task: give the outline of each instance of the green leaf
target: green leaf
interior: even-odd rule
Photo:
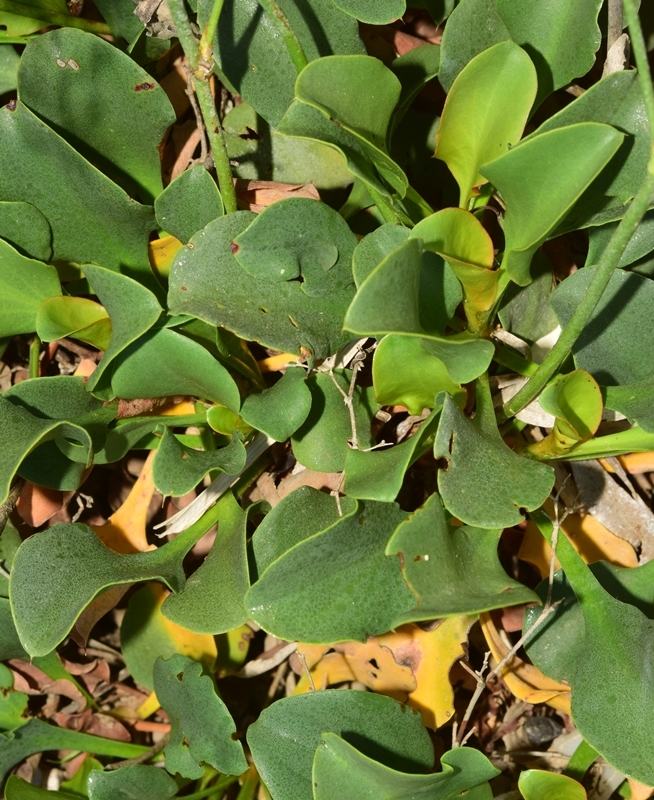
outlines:
[[[527,287],[520,287],[510,282],[503,296],[498,315],[503,327],[531,345],[554,330],[558,324],[558,320],[551,305],[550,298],[553,288],[553,272],[551,262],[539,249],[533,256],[530,269],[533,280]]]
[[[237,776],[248,768],[242,745],[232,737],[236,732],[236,726],[226,706],[216,693],[211,678],[202,674],[202,665],[182,655],[175,655],[166,660],[159,658],[155,664],[154,673],[155,692],[171,722],[170,740],[165,749],[166,769],[173,774],[178,773],[184,777],[194,779],[202,777],[205,763],[224,773]]]
[[[123,38],[128,44],[127,52],[132,52],[134,46],[145,30],[145,26],[135,14],[132,5],[132,0],[98,0],[95,4],[109,26],[114,36]]]
[[[169,800],[177,795],[178,788],[176,782],[165,771],[154,766],[133,765],[106,772],[93,770],[88,779],[89,800]]]
[[[345,800],[358,800],[364,797],[373,797],[377,800],[407,800],[412,797],[427,800],[454,800],[464,795],[468,797],[471,788],[486,784],[486,797],[493,798],[487,781],[501,774],[481,752],[468,748],[461,748],[447,752],[441,757],[442,771],[436,774],[418,775],[399,772],[381,764],[361,752],[335,733],[324,732],[314,758],[312,777],[315,800],[330,800],[336,796]]]
[[[11,775],[8,780],[5,789],[5,795],[6,800],[52,800],[52,798],[59,798],[62,800],[79,800],[79,795],[56,791],[55,792],[40,788],[22,779],[15,775]]]
[[[555,90],[567,84],[573,79],[585,75],[592,67],[601,42],[601,35],[597,19],[603,0],[582,0],[573,6],[566,0],[551,0],[545,3],[534,0],[496,0],[497,11],[513,40],[527,51],[535,64],[538,77],[538,91],[536,106]]]
[[[536,70],[527,53],[510,40],[493,46],[473,58],[459,74],[450,89],[441,118],[437,140],[436,157],[446,162],[458,182],[460,190],[460,206],[465,208],[473,187],[487,182],[478,170],[481,166],[505,153],[519,141],[535,98],[537,89]]]
[[[363,754],[392,768],[409,772],[427,772],[433,765],[433,747],[418,712],[382,695],[348,690],[326,690],[285,698],[274,703],[263,711],[256,722],[249,727],[247,737],[254,761],[263,781],[276,800],[305,800],[312,795],[312,766],[315,750],[321,745],[321,735],[327,731],[337,734],[356,746]]]
[[[351,278],[351,262],[344,257],[330,270],[333,285],[343,287],[319,298],[309,297],[297,281],[274,282],[255,278],[240,266],[234,255],[232,246],[235,238],[256,218],[250,212],[236,212],[211,223],[191,240],[194,249],[183,248],[170,273],[169,306],[172,314],[189,314],[211,324],[223,326],[247,340],[254,340],[274,349],[299,354],[303,347],[317,358],[323,358],[335,352],[349,340],[341,331],[343,316],[353,294],[354,285],[346,282]]]
[[[102,359],[90,377],[87,384],[88,389],[110,400],[111,391],[108,386],[109,374],[101,381],[104,373],[118,355],[153,326],[162,313],[162,309],[155,295],[148,289],[125,275],[95,265],[85,264],[84,269],[86,275],[101,303],[108,313],[111,321],[111,339]]]
[[[554,482],[553,468],[517,455],[504,443],[499,433],[487,380],[477,381],[475,417],[470,421],[463,415],[450,396],[446,394],[434,450],[435,457],[447,459],[448,467],[438,471],[438,486],[445,506],[449,512],[467,524],[487,528],[502,528],[520,523],[523,519],[521,509],[532,510],[539,507],[548,497]]]
[[[168,328],[158,328],[148,332],[121,352],[115,360],[111,381],[114,396],[126,399],[188,395],[200,397],[226,406],[237,413],[240,402],[238,387],[227,370],[200,345]]]
[[[18,68],[20,61],[20,57],[12,44],[0,44],[0,95],[16,89]]]
[[[580,783],[567,776],[535,769],[524,770],[520,775],[518,784],[519,789],[525,800],[586,800],[587,796],[585,789]]]
[[[646,379],[652,371],[652,360],[654,356],[654,326],[652,320],[651,309],[654,302],[654,282],[639,275],[614,269],[607,286],[589,321],[573,347],[575,366],[589,372],[602,385],[630,385]],[[566,326],[595,273],[595,268],[584,268],[562,282],[552,295],[551,302],[562,326]]]
[[[37,310],[42,302],[50,297],[61,295],[61,285],[55,268],[22,255],[4,240],[0,239],[0,293],[3,299],[3,306],[0,315],[0,336],[4,337],[22,333],[32,333],[36,328]]]
[[[654,433],[654,407],[652,403],[652,398],[654,390],[654,374],[651,374],[641,380],[621,386],[609,386],[605,388],[605,404],[606,408],[617,411],[625,415],[630,422],[639,425],[645,432]]]
[[[292,435],[293,453],[300,464],[315,471],[336,472],[343,470],[349,448],[348,441],[353,437],[350,416],[342,396],[327,373],[317,373],[308,378],[305,384],[311,395],[311,409],[305,421]],[[371,390],[357,385],[353,395],[353,406],[359,444],[369,448],[375,444],[370,431],[371,420],[378,409]],[[335,371],[334,376],[345,393],[349,391],[350,371]]]
[[[525,586],[507,575],[498,559],[497,550],[502,530],[470,527],[455,527],[447,522],[440,497],[435,493],[430,496],[426,503],[397,528],[386,548],[387,555],[399,555],[405,580],[417,598],[417,606],[399,616],[393,623],[393,628],[408,622],[431,620],[449,616],[480,613],[484,611],[537,601],[537,596]]]
[[[373,382],[376,400],[379,405],[404,405],[411,415],[420,415],[425,408],[434,408],[436,394],[442,391],[452,395],[458,406],[463,407],[466,401],[466,394],[461,385],[450,380],[445,365],[442,361],[425,350],[419,339],[405,336],[389,335],[382,339],[375,351],[373,362]]]
[[[150,201],[163,190],[159,147],[168,128],[175,120],[175,114],[166,94],[149,74],[118,48],[96,35],[72,28],[59,28],[30,40],[23,54],[18,76],[20,98],[26,105],[89,160],[118,182],[134,187],[144,201]]]
[[[441,66],[438,79],[447,93],[457,76],[474,57],[498,43],[512,39],[497,10],[496,0],[461,0],[450,15],[442,37],[441,50]]]
[[[31,203],[45,216],[52,230],[53,260],[81,263],[93,262],[128,275],[146,284],[154,291],[161,291],[149,263],[147,249],[148,235],[155,226],[153,208],[138,204],[114,183],[99,172],[82,156],[33,114],[22,102],[12,112],[7,106],[0,110],[0,134],[3,144],[0,154],[0,199],[7,201],[22,201]],[[15,170],[15,164],[21,164],[21,170]]]
[[[8,574],[11,570],[15,554],[22,541],[19,532],[12,523],[11,520],[7,520],[4,529],[0,535],[0,563],[7,575],[0,575],[0,597],[8,597]],[[0,660],[5,660],[2,656]]]
[[[360,502],[356,510],[330,527],[296,544],[268,567],[248,592],[246,603],[250,616],[267,631],[280,638],[311,643],[327,643],[346,640],[366,641],[367,636],[389,631],[393,619],[413,605],[413,596],[402,580],[399,560],[383,555],[386,543],[399,523],[405,519],[405,514],[395,504],[368,502]]]
[[[408,228],[398,225],[387,223],[377,228],[359,241],[354,251],[352,262],[352,269],[357,288],[364,282],[385,257],[405,243],[411,234]]]
[[[498,189],[506,204],[503,226],[506,239],[506,248],[503,262],[512,280],[523,286],[530,282],[529,266],[534,252],[552,233],[576,201],[614,155],[625,137],[611,126],[597,123],[579,123],[541,134],[525,141],[501,157],[483,166],[479,171]]]
[[[285,441],[304,423],[311,409],[312,395],[306,384],[306,373],[302,369],[289,367],[282,378],[272,387],[259,394],[251,394],[244,400],[240,415],[244,421],[253,427],[264,432],[269,436],[279,442]]]
[[[47,23],[42,20],[29,17],[29,8],[25,8],[25,16],[21,15],[4,12],[0,12],[0,22],[7,36],[21,36],[35,32],[47,26]],[[69,13],[65,0],[21,0],[22,5],[40,8],[64,14]]]
[[[26,722],[26,717],[23,716],[27,708],[28,698],[27,694],[13,690],[14,682],[14,678],[13,674],[9,668],[3,664],[0,664],[0,731],[13,730]]]
[[[152,473],[154,484],[164,497],[169,496],[180,497],[189,493],[208,474],[216,469],[229,475],[237,475],[245,468],[246,452],[238,434],[234,435],[231,442],[225,447],[214,450],[195,450],[180,443],[169,428],[165,428],[154,461]]]
[[[393,113],[390,127],[391,133],[402,119],[413,101],[418,95],[424,85],[437,76],[440,68],[440,46],[433,44],[421,44],[391,62],[390,68],[401,83],[401,91],[400,98]]]
[[[52,254],[50,226],[42,213],[31,204],[22,202],[0,202],[0,237],[5,240],[23,255],[41,261],[49,261]]]
[[[410,239],[385,258],[361,285],[345,316],[344,327],[357,334],[378,336],[389,333],[418,336],[429,342],[429,350],[444,362],[452,381],[459,383],[469,382],[486,370],[494,352],[491,342],[478,339],[472,340],[467,335],[443,337],[425,330],[420,311],[421,276],[423,247],[419,239]]]
[[[39,306],[36,317],[36,330],[39,337],[42,341],[52,341],[69,336],[92,345],[103,351],[108,349],[112,333],[111,322],[105,309],[97,303],[88,299],[79,297],[60,296],[47,299]]]
[[[344,492],[350,497],[366,500],[374,500],[389,503],[395,500],[402,486],[407,469],[428,449],[437,425],[440,412],[438,407],[423,423],[418,431],[405,441],[394,446],[367,451],[351,449],[347,452],[344,471],[345,475]]]
[[[268,282],[284,282],[300,279],[303,292],[311,297],[321,297],[348,287],[352,279],[349,267],[357,241],[344,219],[327,205],[305,198],[291,198],[273,204],[264,209],[244,232],[235,238],[233,250],[238,263],[252,277]]]
[[[215,509],[211,509],[197,522],[174,540],[153,551],[127,555],[118,554],[104,546],[90,528],[84,525],[60,523],[24,541],[16,555],[10,579],[10,595],[13,615],[22,645],[31,656],[45,655],[55,648],[68,634],[79,615],[92,599],[110,587],[153,579],[159,580],[177,592],[184,586],[185,578],[182,562],[187,552],[216,519]],[[52,563],[57,563],[57,570],[52,569]]]
[[[38,719],[30,719],[27,723],[14,731],[0,735],[0,783],[3,782],[9,770],[34,753],[62,749],[75,750],[126,759],[140,756],[147,752],[147,747],[99,737],[50,725]]]
[[[208,556],[199,568],[188,579],[182,591],[169,596],[162,607],[162,614],[173,622],[197,633],[218,634],[227,632],[245,623],[248,618],[244,601],[250,585],[248,570],[246,543],[247,513],[240,508],[232,493],[228,492],[218,502],[218,532]]]
[[[650,212],[644,216],[625,249],[618,263],[618,268],[623,268],[633,264],[649,254],[654,250],[654,214]],[[618,221],[599,226],[594,226],[588,229],[589,239],[589,248],[585,266],[597,266],[601,256],[619,225]]]
[[[347,14],[362,22],[374,25],[385,25],[401,18],[406,11],[406,0],[334,0],[335,6]]]
[[[222,198],[214,180],[204,167],[197,166],[187,170],[169,184],[163,192],[156,199],[154,205],[157,222],[164,230],[186,244],[192,236],[203,228],[210,222],[224,214]]]
[[[284,498],[268,513],[255,532],[251,541],[257,573],[261,575],[266,568],[295,545],[315,534],[325,530],[340,520],[336,500],[329,495],[307,486],[302,486]],[[356,502],[350,498],[342,497],[341,504],[343,514],[348,515],[356,511]]]
[[[257,0],[226,0],[221,15],[221,21],[214,42],[214,54],[218,65],[239,93],[264,119],[276,127],[293,99],[297,71],[286,48],[280,43],[278,26],[260,6]],[[310,0],[301,7],[288,0],[281,0],[279,5],[309,61],[334,54],[359,54],[365,52],[358,34],[358,24],[353,18],[339,10],[331,0]],[[207,15],[213,0],[200,0],[199,11]]]

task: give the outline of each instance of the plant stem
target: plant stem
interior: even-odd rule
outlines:
[[[224,791],[237,780],[237,776],[223,776],[212,786],[197,792],[185,796],[183,800],[200,800],[213,796],[211,795],[221,796]]]
[[[636,64],[644,102],[651,132],[654,132],[654,89],[650,72],[647,51],[634,0],[624,0],[624,13],[627,20],[632,49]],[[654,158],[651,158],[648,168],[649,173],[654,175]],[[654,154],[654,142],[652,142],[652,151]]]
[[[200,58],[210,63],[212,59],[212,53],[213,43],[224,2],[224,0],[214,0],[214,4],[211,11],[209,18],[202,34],[199,47],[200,53]]]
[[[257,787],[259,783],[259,775],[254,765],[251,765],[246,773],[238,795],[236,800],[252,800]]]
[[[51,11],[34,6],[27,6],[22,3],[11,0],[0,0],[0,11],[15,14],[26,18],[42,20],[45,24],[76,28],[84,31],[96,34],[110,35],[111,31],[107,23],[93,21],[63,13]]]
[[[39,363],[40,353],[41,341],[37,334],[35,333],[32,339],[29,350],[29,378],[31,379],[39,377],[39,371],[40,361]]]
[[[296,69],[298,74],[307,66],[308,61],[301,45],[282,10],[276,0],[259,0],[259,4],[274,22],[286,46],[287,50]]]
[[[396,210],[388,200],[380,192],[373,188],[370,184],[366,184],[366,188],[368,193],[384,219],[385,223],[400,224],[409,227],[413,227],[414,223],[409,217]]]
[[[179,40],[193,72],[195,89],[211,148],[219,186],[226,212],[231,213],[237,210],[237,200],[222,126],[216,108],[209,81],[212,60],[211,47],[208,51],[208,58],[201,52],[202,40],[199,46],[192,32],[184,4],[184,0],[169,0],[169,7]],[[216,12],[215,5],[222,4],[221,0],[217,0],[212,11],[208,26],[213,23],[214,15],[216,26],[220,9]]]

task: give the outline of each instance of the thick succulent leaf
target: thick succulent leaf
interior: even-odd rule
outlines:
[[[633,264],[649,254],[654,250],[654,213],[648,212],[643,218],[626,247],[618,263],[618,268],[623,268]],[[589,228],[589,248],[585,266],[596,266],[609,242],[618,227],[618,221]]]
[[[182,535],[156,550],[128,555],[119,554],[104,546],[90,528],[84,525],[60,523],[26,540],[16,554],[10,580],[10,598],[17,631],[24,649],[33,657],[47,654],[66,637],[79,615],[92,599],[109,587],[153,579],[160,580],[176,592],[184,586],[185,578],[182,562],[187,552],[216,519],[216,511],[212,509]],[[57,570],[52,569],[52,563],[57,563]]]
[[[153,208],[136,203],[119,187],[99,172],[82,156],[32,113],[21,101],[12,112],[6,105],[0,112],[0,134],[3,144],[0,154],[0,199],[7,201],[22,201],[30,203],[43,213],[52,229],[53,259],[78,263],[95,262],[133,277],[156,291],[160,291],[150,266],[147,253],[148,235],[155,226]],[[15,170],[15,164],[21,164],[21,170]]]
[[[167,95],[148,73],[118,48],[96,35],[72,28],[64,27],[31,39],[23,54],[19,71],[19,96],[26,105],[89,160],[118,182],[134,187],[144,201],[150,201],[163,190],[159,147],[167,129],[175,120],[175,114]]]
[[[359,241],[354,251],[352,262],[352,269],[355,281],[358,288],[382,261],[392,252],[406,242],[410,234],[410,230],[404,226],[388,223],[377,228]]]
[[[312,395],[306,384],[306,374],[303,369],[287,368],[283,377],[272,387],[259,394],[251,394],[244,401],[240,413],[243,420],[253,427],[264,432],[269,436],[279,442],[285,441],[304,423],[311,409]]]
[[[418,602],[416,607],[400,615],[393,623],[393,628],[401,624],[458,615],[469,614],[536,601],[538,597],[525,586],[507,575],[498,558],[497,549],[502,530],[464,526],[458,528],[448,524],[440,497],[435,492],[426,503],[397,528],[386,548],[386,554],[399,556],[405,579],[415,595]]]
[[[389,630],[393,619],[413,605],[414,597],[402,579],[399,560],[384,556],[384,547],[396,527],[407,517],[396,505],[387,503],[360,502],[355,512],[343,517],[335,524],[295,545],[268,567],[248,592],[246,602],[250,616],[266,630],[279,638],[314,643],[328,643],[351,639],[364,642],[368,635],[375,635]]]
[[[366,500],[374,500],[389,503],[395,500],[402,486],[407,469],[429,448],[438,423],[440,408],[436,409],[423,423],[418,432],[405,441],[392,447],[388,447],[367,451],[351,449],[347,452],[344,471],[345,475],[344,492],[350,497]]]
[[[373,382],[376,402],[381,405],[404,405],[411,415],[420,415],[425,408],[434,408],[435,397],[442,391],[452,395],[458,405],[464,407],[467,395],[461,385],[453,382],[449,377],[445,365],[440,359],[426,351],[418,338],[405,336],[389,335],[381,340],[375,351],[373,362]]]
[[[625,415],[630,422],[636,424],[645,431],[649,433],[654,433],[654,407],[652,400],[654,389],[654,374],[650,373],[647,377],[633,383],[617,386],[608,386],[605,390],[605,407],[617,411]]]
[[[156,198],[154,205],[157,222],[164,230],[186,244],[194,234],[224,213],[222,198],[215,182],[207,170],[201,166],[196,166],[184,172],[167,186],[165,190]]]
[[[538,91],[536,105],[540,104],[547,96],[573,79],[585,75],[592,67],[601,42],[601,34],[597,19],[603,0],[583,0],[573,5],[566,0],[554,0],[544,3],[539,0],[496,0],[496,8],[512,39],[529,53],[535,65],[538,76]]]
[[[375,25],[384,25],[392,22],[402,17],[406,10],[406,0],[334,0],[335,5],[347,14],[362,22]]]
[[[311,395],[311,409],[305,421],[294,433],[292,437],[293,453],[300,464],[315,471],[330,472],[343,471],[349,448],[348,442],[352,436],[351,419],[343,398],[329,375],[325,373],[317,373],[307,380],[306,385]],[[375,444],[370,428],[372,418],[379,408],[374,399],[372,389],[356,386],[353,396],[353,405],[359,446],[370,447]],[[334,378],[346,393],[349,389],[350,375],[349,371],[335,371]]]
[[[449,16],[443,35],[441,46],[441,65],[439,73],[439,80],[445,91],[449,92],[456,78],[466,65],[476,56],[496,44],[512,39],[496,8],[496,0],[461,0]]]
[[[108,432],[106,441],[103,448],[94,454],[94,464],[101,464],[112,463],[119,460],[131,449],[142,440],[146,438],[162,425],[169,425],[174,427],[191,425],[206,424],[207,420],[206,415],[195,415],[184,416],[150,416],[120,419]],[[152,446],[158,444],[154,442]]]
[[[270,18],[256,0],[227,0],[221,14],[221,20],[214,43],[214,53],[218,65],[236,89],[257,112],[272,125],[276,127],[293,99],[297,71],[286,48],[281,44],[276,21]],[[309,61],[334,54],[360,54],[365,52],[358,34],[358,26],[356,20],[339,10],[331,0],[310,0],[301,7],[288,0],[281,0],[280,6]],[[206,16],[213,0],[199,0],[199,12]]]
[[[27,694],[14,690],[14,675],[8,667],[0,663],[0,731],[6,731],[13,730],[22,725],[26,722],[27,718],[24,714],[27,708],[28,698]]]
[[[109,26],[113,35],[124,39],[128,45],[127,52],[132,52],[134,46],[145,30],[145,26],[136,15],[131,4],[133,0],[98,0],[95,4]]]
[[[2,309],[0,313],[0,337],[7,337],[23,333],[30,333],[36,330],[37,311],[41,303],[47,299],[61,294],[61,285],[55,268],[22,255],[7,242],[0,238],[0,294],[2,298]]]
[[[182,591],[168,596],[162,607],[162,614],[173,622],[195,632],[215,635],[232,630],[245,623],[248,618],[244,600],[250,585],[246,549],[246,533],[247,513],[241,509],[231,492],[227,492],[218,502],[218,530],[212,547],[205,561],[188,579]]]
[[[202,346],[188,338],[168,328],[159,328],[150,331],[131,344],[116,357],[111,378],[111,384],[114,396],[126,399],[191,395],[219,403],[236,412],[240,406],[240,397],[237,385],[227,370]]]
[[[47,724],[41,720],[33,718],[18,729],[6,734],[0,734],[0,783],[2,783],[10,769],[32,754],[52,750],[65,749],[90,752],[99,755],[113,756],[119,758],[131,758],[140,756],[147,752],[147,747],[104,738]]]
[[[194,779],[202,777],[205,763],[224,773],[238,775],[247,769],[243,746],[232,737],[237,729],[227,707],[217,695],[211,677],[202,674],[202,665],[181,655],[174,655],[169,660],[157,659],[154,670],[154,683],[157,696],[171,721],[170,741],[165,748],[166,769],[173,774],[178,773],[183,777]]]
[[[208,474],[214,470],[223,472],[229,475],[238,475],[245,466],[246,451],[237,433],[229,444],[216,450],[196,450],[180,443],[169,428],[165,428],[153,464],[153,478],[155,486],[163,496],[180,497],[190,492]]]
[[[488,781],[500,773],[482,753],[471,748],[460,748],[447,752],[441,758],[442,772],[428,775],[418,775],[399,772],[368,757],[335,733],[323,732],[321,745],[315,751],[312,775],[314,800],[330,800],[336,796],[345,800],[359,800],[364,797],[373,797],[379,800],[453,800],[464,795],[469,798],[472,788],[484,786],[485,794],[474,795],[480,799],[484,797],[493,798]]]
[[[450,396],[446,394],[434,450],[435,457],[447,459],[448,467],[438,471],[438,487],[447,510],[467,524],[485,528],[502,528],[517,524],[523,520],[521,509],[532,510],[539,507],[549,495],[554,482],[553,468],[517,455],[503,442],[498,430],[487,380],[479,380],[477,384],[475,417],[471,420],[466,418]]]
[[[452,381],[459,383],[469,382],[480,375],[488,367],[494,351],[490,341],[457,336],[444,337],[424,329],[420,305],[423,246],[419,239],[410,239],[391,253],[379,264],[362,284],[348,310],[343,324],[345,328],[357,334],[378,336],[389,333],[418,336],[429,342],[428,349],[444,362]]]
[[[0,202],[0,237],[10,244],[20,253],[28,257],[41,261],[48,261],[52,254],[50,227],[46,218],[37,208],[29,203],[21,202]]]
[[[39,307],[36,316],[36,331],[41,341],[52,341],[64,338],[69,336],[92,345],[103,351],[107,350],[111,337],[111,322],[105,309],[99,304],[86,298],[65,296],[47,298]]]
[[[315,357],[326,357],[336,351],[349,340],[341,331],[343,317],[354,291],[354,284],[346,282],[351,275],[351,263],[342,259],[331,269],[334,285],[343,287],[319,298],[309,297],[297,281],[273,282],[254,277],[240,266],[234,255],[234,239],[245,230],[255,218],[250,212],[236,212],[211,223],[192,238],[193,249],[184,248],[177,258],[170,275],[169,304],[172,314],[190,314],[211,324],[223,326],[245,339],[258,341],[268,347],[299,354],[303,347]]]
[[[0,15],[5,35],[10,36],[22,36],[40,30],[45,27],[44,21],[17,14],[2,12]],[[27,6],[39,7],[60,13],[70,13],[64,0],[23,0],[22,5]],[[25,9],[26,14],[29,9]]]
[[[588,323],[573,346],[573,350],[576,366],[591,373],[600,384],[609,386],[634,384],[647,378],[652,371],[652,360],[654,356],[654,322],[651,311],[654,300],[654,282],[639,275],[615,269],[606,288]],[[551,302],[562,326],[567,324],[584,294],[595,272],[595,268],[584,268],[562,282],[552,295]]]
[[[20,56],[12,44],[0,44],[0,95],[13,90],[17,87],[17,76]]]
[[[305,800],[312,795],[312,766],[315,752],[321,743],[321,734],[328,731],[341,736],[366,756],[382,763],[391,768],[408,772],[427,772],[433,765],[433,748],[419,713],[383,695],[349,690],[326,690],[287,698],[274,703],[263,711],[256,722],[248,728],[247,738],[255,764],[264,782],[276,800]]]
[[[583,122],[593,122],[609,124],[627,135],[615,156],[571,210],[563,225],[564,230],[572,230],[592,223],[591,214],[605,205],[607,196],[617,196],[620,206],[633,197],[645,176],[651,148],[651,138],[638,77],[636,71],[619,71],[611,74],[596,83],[563,110],[546,120],[530,138],[558,128]]]
[[[583,654],[570,681],[572,696],[572,716],[576,726],[586,741],[613,766],[627,776],[647,785],[654,784],[654,765],[648,755],[654,745],[654,734],[648,724],[654,700],[654,680],[650,668],[654,654],[654,624],[636,606],[624,603],[613,597],[604,589],[567,539],[563,537],[558,543],[557,556],[579,601],[584,623]],[[538,522],[545,535],[551,536],[552,524],[541,516]],[[606,724],[607,701],[611,709],[611,725]]]
[[[486,182],[478,171],[480,166],[500,156],[519,141],[536,95],[537,87],[536,70],[527,53],[513,42],[507,41],[493,46],[473,58],[459,74],[450,89],[442,114],[437,139],[436,157],[446,162],[458,182],[460,190],[460,206],[465,208],[473,187]]]
[[[586,791],[583,786],[571,777],[538,769],[532,769],[521,772],[519,779],[519,791],[526,800],[587,800]]]
[[[80,795],[70,794],[66,792],[56,791],[55,792],[40,788],[20,778],[16,774],[9,777],[5,788],[4,797],[8,800],[52,800],[52,798],[60,798],[60,800],[76,800]]]
[[[87,779],[87,787],[89,795],[89,800],[169,800],[177,795],[178,787],[174,779],[163,770],[153,766],[146,766],[137,764],[110,771],[93,770]]]
[[[269,282],[284,282],[300,279],[303,292],[311,297],[319,297],[336,292],[350,285],[352,279],[349,267],[357,240],[342,216],[326,205],[307,198],[290,198],[273,204],[264,209],[244,232],[235,238],[233,252],[239,264],[252,277]]]
[[[548,238],[576,201],[612,158],[622,143],[624,135],[608,125],[588,122],[571,125],[544,133],[527,140],[499,158],[483,166],[479,171],[498,189],[507,206],[503,224],[506,241],[504,263],[512,280],[523,286],[530,282],[529,266],[533,255],[539,245]]]
[[[552,264],[540,250],[535,253],[530,269],[533,280],[527,287],[520,287],[515,284],[509,284],[503,296],[498,314],[503,327],[531,345],[554,330],[559,323],[549,300],[553,289],[553,275]]]
[[[162,309],[155,295],[147,288],[131,278],[100,266],[87,264],[84,268],[85,274],[101,303],[108,313],[111,323],[111,339],[102,359],[88,381],[87,388],[100,396],[107,395],[109,376],[101,381],[106,369],[118,355],[153,326],[162,313]]]
[[[391,134],[425,84],[437,76],[440,68],[440,45],[426,44],[414,48],[391,62],[390,68],[402,84],[400,98],[393,113],[390,128]]]

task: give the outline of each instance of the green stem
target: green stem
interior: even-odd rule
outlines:
[[[536,397],[559,368],[571,351],[572,347],[583,330],[600,300],[623,253],[654,197],[654,175],[648,173],[632,202],[604,251],[586,292],[558,340],[539,368],[521,390],[503,406],[503,419],[515,416]]]
[[[287,19],[276,0],[259,0],[260,5],[273,21],[285,43],[287,50],[296,69],[298,74],[307,66],[308,62],[302,47]]]
[[[649,433],[637,427],[591,439],[576,446],[561,458],[562,460],[571,461],[612,457],[635,452],[649,452],[654,451],[654,433]]]
[[[257,787],[259,784],[259,776],[257,771],[253,765],[252,765],[245,774],[245,776],[236,800],[252,800]]]
[[[632,49],[637,67],[643,98],[651,132],[654,133],[654,89],[650,72],[647,50],[643,35],[634,0],[623,0],[624,14],[627,20]],[[648,167],[650,174],[654,174],[653,156]],[[654,140],[651,147],[654,154]]]
[[[193,34],[184,4],[184,0],[169,0],[169,7],[179,40],[193,72],[195,89],[211,148],[219,186],[226,212],[231,213],[237,210],[237,199],[224,137],[224,131],[217,112],[209,81],[212,56],[210,49],[206,58],[206,53],[201,53],[202,42],[198,45]],[[214,15],[215,10],[214,6],[210,20]]]
[[[211,64],[212,60],[212,53],[213,43],[222,9],[224,4],[224,0],[214,0],[214,2],[209,18],[202,34],[199,47],[200,57]]]
[[[200,791],[184,796],[183,800],[203,800],[203,798],[211,797],[212,795],[220,793],[220,797],[224,791],[237,780],[237,776],[223,776],[212,786]]]
[[[414,223],[405,215],[395,209],[389,201],[384,197],[382,193],[378,191],[369,184],[366,184],[366,188],[371,198],[381,214],[385,222],[395,224],[404,225],[408,227],[413,227]]]
[[[35,333],[32,339],[29,350],[29,378],[31,379],[39,377],[40,355],[41,340],[36,333]]]
[[[15,14],[25,18],[41,20],[46,24],[77,28],[84,31],[96,34],[111,35],[111,30],[106,23],[93,21],[63,13],[52,11],[34,6],[27,6],[22,3],[11,0],[0,0],[0,11]]]
[[[537,364],[528,360],[509,348],[496,343],[495,346],[495,354],[493,358],[497,363],[510,369],[517,374],[524,376],[531,376],[535,374],[538,368]]]

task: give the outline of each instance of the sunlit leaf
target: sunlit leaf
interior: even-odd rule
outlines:
[[[156,198],[154,205],[157,222],[166,231],[185,244],[189,241],[194,234],[203,228],[210,222],[224,213],[222,198],[214,180],[204,167],[196,166],[184,172],[167,186],[165,190]]]
[[[178,786],[171,776],[161,769],[154,766],[130,765],[116,770],[108,771],[93,770],[89,776],[87,786],[90,800],[114,800],[118,798],[122,800],[169,800],[177,794]]]
[[[264,432],[278,441],[285,441],[304,423],[311,409],[312,395],[306,384],[306,374],[303,369],[288,368],[282,378],[272,387],[259,394],[251,394],[244,401],[240,412],[243,420],[253,427]]]
[[[39,306],[36,317],[36,331],[42,341],[52,341],[69,336],[92,345],[103,351],[108,348],[111,336],[111,322],[106,311],[101,305],[85,298],[61,296],[48,298]]]
[[[572,778],[563,775],[536,769],[524,770],[520,775],[518,787],[525,800],[586,800],[587,796],[584,787]]]

